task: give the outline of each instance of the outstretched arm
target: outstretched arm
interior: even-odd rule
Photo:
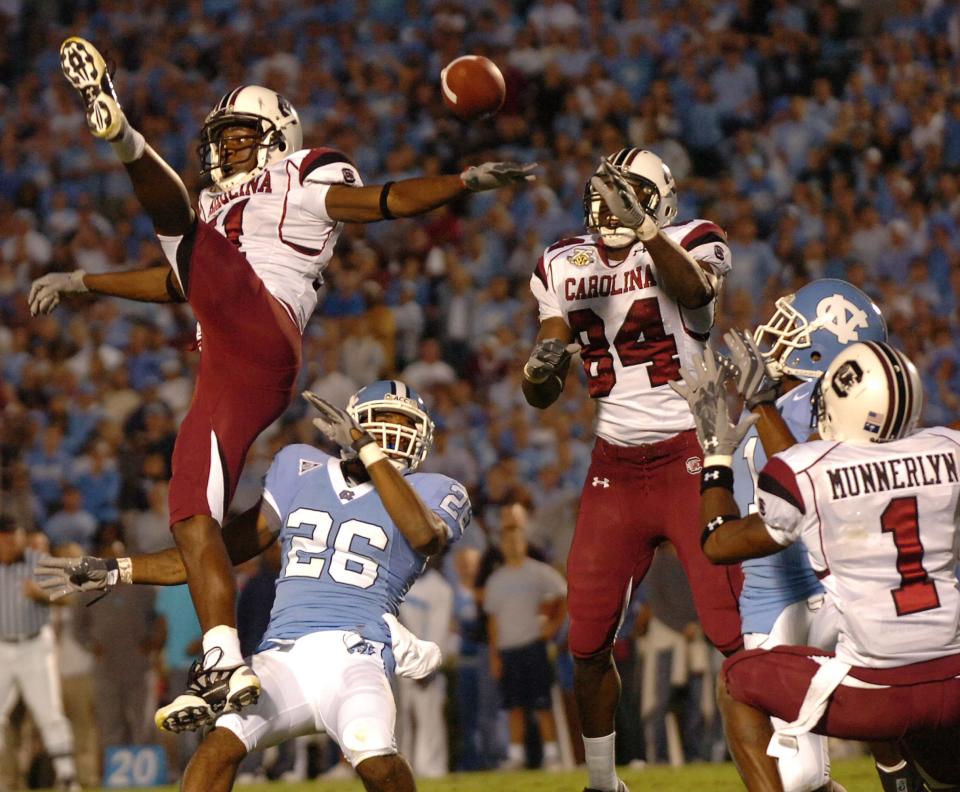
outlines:
[[[95,293],[126,298],[143,302],[184,302],[184,297],[169,265],[162,265],[148,268],[116,273],[88,274],[82,269],[67,273],[58,272],[45,275],[33,282],[28,298],[29,307],[32,315],[48,314],[58,305],[63,297],[87,293]]]
[[[423,214],[468,193],[498,188],[535,179],[532,170],[537,166],[508,163],[486,163],[466,169],[462,174],[415,178],[364,187],[352,187],[342,184],[331,185],[326,193],[325,208],[330,218],[337,221],[365,223]]]
[[[74,558],[42,557],[34,571],[34,576],[51,601],[77,591],[104,590],[119,583],[128,583],[154,585],[178,585],[186,582],[186,572],[179,549],[172,547],[158,552],[117,559],[103,559],[92,557]],[[233,564],[238,565],[260,554],[275,540],[280,528],[278,515],[261,501],[245,513],[229,521],[223,528],[223,538]]]

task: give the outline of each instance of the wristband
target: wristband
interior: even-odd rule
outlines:
[[[701,475],[701,483],[700,490],[701,494],[710,489],[719,487],[731,491],[733,490],[734,482],[733,472],[730,467],[719,465],[715,465],[704,468]]]
[[[376,463],[388,458],[380,446],[375,442],[370,442],[361,447],[358,453],[359,458],[363,465],[367,468]]]
[[[732,455],[712,454],[710,455],[705,455],[703,463],[705,469],[717,466],[732,468]]]
[[[390,220],[395,219],[395,215],[389,210],[388,203],[388,195],[394,183],[393,181],[388,181],[382,186],[379,198],[379,208],[383,219]]]
[[[727,514],[725,515],[719,515],[710,520],[703,529],[700,540],[700,545],[702,549],[712,533],[725,523],[732,521],[739,520],[740,516],[736,514]]]

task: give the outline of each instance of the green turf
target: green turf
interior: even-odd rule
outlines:
[[[419,792],[581,792],[586,780],[585,771],[549,773],[535,771],[455,774],[439,780],[424,780],[418,783]],[[641,770],[622,769],[620,775],[630,786],[632,792],[734,792],[744,789],[732,765],[727,764],[702,764],[676,769],[658,767]],[[833,763],[833,778],[846,787],[848,792],[873,792],[880,787],[869,759],[839,760]],[[267,784],[236,787],[241,792],[362,792],[360,781],[332,781],[314,780],[300,784]]]

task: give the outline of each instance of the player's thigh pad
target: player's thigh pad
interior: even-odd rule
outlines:
[[[251,657],[251,666],[261,682],[261,694],[256,704],[245,708],[241,712],[222,715],[215,725],[230,730],[239,738],[249,752],[278,744],[290,738],[317,732],[317,702],[312,700],[307,689],[300,682],[302,671],[292,656],[295,646],[269,649]],[[316,667],[312,674],[319,673]]]
[[[341,631],[325,631],[305,636],[297,641],[294,650],[295,660],[302,678],[310,680],[311,698],[318,703],[318,728],[324,730],[336,740],[348,761],[354,766],[371,757],[397,753],[395,733],[396,719],[396,706],[383,658],[384,644],[374,641],[361,641],[355,633]]]

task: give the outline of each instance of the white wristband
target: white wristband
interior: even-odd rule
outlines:
[[[375,442],[371,442],[361,448],[358,455],[360,460],[366,468],[378,462],[387,458],[380,446]]]
[[[711,455],[709,456],[705,456],[703,464],[704,468],[716,466],[732,467],[732,455]]]
[[[132,562],[130,557],[122,557],[117,558],[119,577],[119,583],[131,584],[133,583],[132,574]]]

